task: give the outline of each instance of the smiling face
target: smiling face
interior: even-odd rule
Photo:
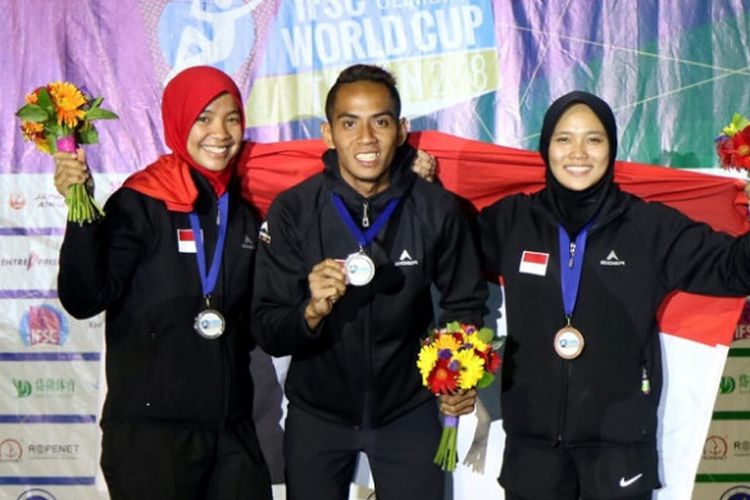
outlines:
[[[187,150],[193,160],[201,166],[209,170],[216,171],[224,170],[240,150],[243,135],[241,111],[232,96],[225,93],[213,100],[200,114],[192,126],[187,141]]]
[[[593,111],[587,105],[578,103],[571,106],[562,114],[555,127],[549,142],[548,157],[551,172],[557,181],[566,188],[575,191],[582,191],[596,184],[604,175],[609,165],[610,155],[610,146],[608,136],[602,123]]]
[[[368,197],[386,189],[389,183],[389,169],[397,148],[406,139],[406,121],[395,116],[394,104],[388,89],[384,84],[368,81],[360,81],[342,85],[336,96],[331,116],[332,122],[321,124],[321,132],[324,140],[329,147],[337,150],[340,174],[345,181],[361,195]]]

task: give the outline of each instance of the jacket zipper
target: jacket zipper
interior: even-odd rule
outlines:
[[[561,382],[562,388],[561,393],[562,395],[561,400],[558,430],[557,441],[557,445],[563,443],[564,439],[564,431],[566,423],[566,418],[567,404],[569,384],[571,365],[570,361],[562,360],[562,371],[565,372]]]
[[[568,393],[570,378],[571,364],[568,360],[563,360],[562,371],[564,372],[561,383],[562,387],[561,394],[562,395],[559,419],[559,423],[557,440],[557,444],[561,444],[564,439],[564,431],[566,423],[566,417]],[[573,269],[576,246],[575,240],[571,240],[569,246],[569,250],[568,267]],[[568,318],[568,325],[570,322],[570,318]]]
[[[363,202],[363,211],[362,215],[361,224],[363,228],[368,228],[370,225],[369,216],[368,211],[369,213],[369,202],[365,199]]]

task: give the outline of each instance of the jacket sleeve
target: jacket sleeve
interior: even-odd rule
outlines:
[[[444,219],[440,233],[437,252],[437,271],[435,284],[440,293],[440,306],[443,312],[439,320],[440,324],[457,321],[478,325],[482,325],[488,296],[487,286],[482,276],[480,262],[473,235],[470,229],[469,222],[457,202],[453,199],[452,208]]]
[[[314,344],[320,335],[322,324],[315,330],[310,330],[304,319],[304,310],[309,299],[308,274],[311,270],[306,268],[301,241],[294,229],[300,224],[284,207],[281,201],[277,199],[270,207],[267,218],[261,228],[259,248],[256,258],[252,314],[253,331],[258,345],[269,354],[275,356],[293,355]]]
[[[648,203],[642,227],[650,227],[647,235],[651,248],[655,248],[658,269],[661,273],[668,289],[708,295],[727,296],[740,296],[750,294],[750,233],[737,238],[724,233],[715,231],[708,225],[694,221],[673,209],[656,203]]]
[[[150,238],[146,213],[136,199],[139,195],[129,190],[120,190],[112,196],[105,206],[105,217],[101,221],[81,226],[76,223],[68,222],[60,253],[57,282],[59,299],[66,310],[73,316],[80,319],[93,316],[103,311],[114,301],[121,297],[128,286],[135,267],[145,251],[146,243]]]

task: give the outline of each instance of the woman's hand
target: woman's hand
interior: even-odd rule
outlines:
[[[67,196],[70,186],[74,184],[83,184],[90,180],[90,176],[83,148],[79,148],[75,153],[65,152],[58,152],[53,155],[55,166],[54,183],[57,190],[63,197]]]

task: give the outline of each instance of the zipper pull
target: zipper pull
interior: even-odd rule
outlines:
[[[648,372],[645,367],[642,367],[641,382],[641,390],[644,395],[648,395],[651,391],[650,380],[648,376]]]
[[[362,217],[361,224],[363,228],[367,228],[371,225],[370,224],[368,213],[368,210],[369,206],[368,201],[365,200],[363,203],[363,212]]]
[[[569,257],[568,268],[572,268],[574,263],[574,259],[576,247],[576,245],[574,241],[570,241],[569,252]]]

